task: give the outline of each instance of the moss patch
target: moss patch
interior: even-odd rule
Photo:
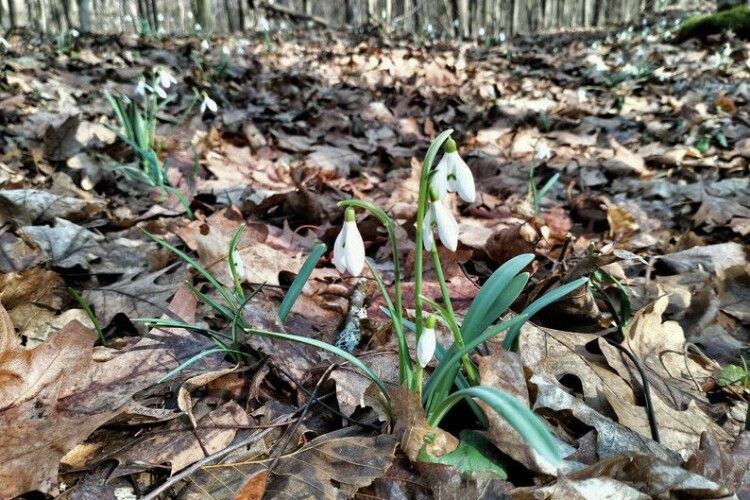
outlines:
[[[693,16],[683,22],[676,36],[676,40],[680,42],[694,37],[699,38],[704,38],[709,35],[718,34],[728,31],[732,31],[742,38],[746,39],[750,39],[750,8],[744,4],[727,10],[708,15]]]

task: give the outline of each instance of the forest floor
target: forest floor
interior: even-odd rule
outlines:
[[[303,498],[549,497],[578,498],[717,497],[750,495],[750,432],[743,432],[750,381],[740,355],[750,347],[750,177],[750,44],[729,37],[671,45],[662,25],[631,31],[519,38],[490,47],[475,43],[386,41],[325,32],[275,33],[270,52],[260,38],[156,41],[124,36],[77,37],[55,44],[27,35],[12,36],[0,64],[0,498],[35,492],[68,498],[256,498],[276,496]],[[476,180],[477,201],[453,205],[460,229],[458,251],[439,250],[457,315],[464,314],[482,283],[502,263],[523,252],[536,254],[527,288],[511,309],[518,312],[541,291],[582,276],[596,278],[617,308],[610,310],[589,286],[523,326],[518,352],[505,352],[493,338],[476,355],[483,383],[509,391],[544,419],[566,458],[562,469],[552,470],[501,419],[491,418],[481,445],[452,466],[407,458],[409,431],[424,418],[403,394],[394,398],[395,425],[373,398],[370,381],[345,360],[311,346],[250,335],[243,341],[244,363],[215,352],[174,373],[175,368],[214,346],[206,337],[187,330],[150,328],[137,318],[175,318],[229,332],[232,326],[191,291],[189,282],[212,298],[217,291],[175,254],[152,240],[146,232],[178,246],[229,287],[228,247],[238,225],[246,225],[237,247],[243,264],[244,294],[255,293],[244,314],[253,325],[341,344],[338,334],[353,322],[350,302],[363,309],[353,351],[398,395],[398,358],[392,328],[372,280],[340,275],[326,251],[282,326],[275,311],[318,240],[332,248],[344,216],[337,202],[352,197],[376,203],[396,219],[407,316],[413,315],[414,226],[419,172],[428,144],[449,127]],[[139,166],[131,145],[124,141],[106,94],[133,96],[139,79],[162,66],[176,77],[156,118],[156,149],[167,170],[168,190],[146,188],[122,169]],[[366,251],[391,287],[393,267],[387,236],[374,218],[358,214]],[[641,377],[628,357],[604,337],[618,340],[644,365],[659,438],[653,441]],[[478,426],[466,408],[450,414],[443,428],[454,435]],[[528,192],[531,167],[537,185],[560,173],[535,212]],[[424,294],[439,299],[436,275],[428,264]],[[217,103],[217,111],[200,110],[205,94]]]

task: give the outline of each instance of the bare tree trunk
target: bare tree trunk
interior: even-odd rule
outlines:
[[[244,32],[246,26],[245,13],[243,4],[243,0],[237,0],[238,22],[238,27],[240,32]]]
[[[11,29],[17,27],[17,12],[15,2],[15,0],[8,0],[8,9],[10,24]]]
[[[376,11],[377,7],[377,0],[367,0],[367,23],[372,26],[377,25],[377,15]]]
[[[385,0],[385,19],[383,20],[387,31],[389,32],[391,30],[392,22],[392,0]]]
[[[85,32],[89,32],[91,28],[90,23],[90,0],[77,0],[78,7],[79,21],[79,27],[80,31]]]
[[[158,31],[159,25],[157,0],[146,0],[149,4],[150,8],[151,20],[151,27],[154,32]]]
[[[346,16],[346,21],[347,25],[351,25],[355,23],[357,17],[356,14],[356,5],[355,0],[345,0]]]
[[[306,15],[311,16],[312,14],[312,4],[310,0],[303,0],[303,10]]]
[[[462,38],[468,38],[470,35],[470,11],[469,0],[458,0],[458,8],[459,30],[459,36]]]
[[[224,0],[224,7],[227,19],[227,27],[229,32],[232,33],[236,31],[235,26],[235,21],[230,5],[230,0]]]

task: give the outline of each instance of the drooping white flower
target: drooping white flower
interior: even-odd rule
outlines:
[[[479,28],[478,33],[478,37],[480,38],[484,38],[485,34],[485,29],[483,28]]]
[[[151,87],[147,84],[146,83],[144,78],[140,78],[136,86],[135,90],[135,94],[141,96],[145,96],[147,91],[151,91]]]
[[[203,92],[203,99],[201,103],[200,108],[201,113],[204,113],[207,109],[214,113],[218,110],[218,106],[216,102],[205,92]]]
[[[436,320],[435,315],[431,315],[427,318],[426,322],[416,346],[417,360],[422,368],[426,367],[432,359],[434,355],[436,347],[436,334],[435,330]]]
[[[506,34],[503,32],[501,32],[497,37],[499,42],[502,43],[506,41]]]
[[[545,141],[541,140],[536,144],[534,158],[539,161],[545,161],[550,159],[552,155],[552,152]]]
[[[158,85],[155,85],[152,89],[157,95],[159,98],[164,99],[167,97],[165,90]]]
[[[73,38],[77,38],[80,34],[76,29],[70,29],[69,31],[69,35]]]
[[[163,14],[161,13],[160,12],[157,16],[157,20],[160,22],[164,22],[165,18]]]
[[[432,180],[432,184],[438,192],[438,198],[442,199],[447,192],[457,192],[460,197],[465,201],[469,203],[475,202],[476,194],[473,176],[472,172],[458,153],[455,141],[449,137],[445,143],[444,150],[444,154],[437,166]]]
[[[267,32],[270,31],[270,25],[266,18],[265,17],[261,17],[258,21],[257,26],[258,30],[263,32]]]
[[[431,202],[424,219],[424,234],[423,236],[424,246],[427,251],[431,251],[434,245],[433,227],[437,228],[439,238],[445,247],[452,251],[457,250],[459,228],[456,220],[450,211],[439,199],[435,198]]]
[[[209,50],[210,46],[208,41],[205,39],[203,39],[200,46],[202,50],[206,51]]]
[[[168,68],[164,67],[160,67],[157,73],[157,82],[161,87],[165,89],[169,89],[172,84],[177,84],[177,81]]]
[[[356,224],[354,208],[348,207],[345,212],[345,220],[341,231],[337,237],[334,246],[334,263],[338,271],[342,273],[346,271],[353,276],[357,276],[361,273],[365,263],[365,253],[363,241]]]

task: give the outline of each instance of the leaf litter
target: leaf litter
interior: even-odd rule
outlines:
[[[47,67],[52,56],[21,33],[11,36],[13,51],[0,60],[0,223],[0,422],[0,497],[30,493],[103,496],[114,484],[187,498],[326,497],[506,494],[518,499],[552,496],[642,498],[746,496],[750,491],[747,393],[738,385],[719,383],[723,367],[748,357],[750,330],[747,238],[750,233],[750,141],[747,42],[732,38],[674,44],[645,35],[617,37],[602,33],[514,38],[496,46],[441,41],[419,45],[373,38],[345,39],[310,30],[279,37],[277,53],[266,54],[260,46],[232,60],[234,74],[205,81],[187,57],[197,41],[185,37],[144,44],[124,35],[118,42],[132,54],[126,59],[94,37],[82,37],[68,58]],[[406,263],[405,306],[413,311],[414,225],[420,163],[429,140],[448,126],[454,128],[462,153],[478,182],[477,202],[450,207],[462,213],[458,253],[442,258],[458,314],[464,314],[479,286],[498,265],[523,252],[535,252],[531,280],[515,312],[551,287],[601,270],[617,280],[603,283],[603,293],[616,303],[625,289],[634,316],[619,333],[603,298],[584,289],[523,326],[517,355],[492,339],[476,359],[483,384],[504,390],[545,419],[565,459],[561,470],[549,465],[493,412],[484,433],[462,434],[464,415],[450,415],[446,429],[429,427],[419,401],[397,385],[398,356],[393,331],[373,288],[368,288],[355,355],[372,367],[393,392],[395,415],[389,415],[366,377],[347,363],[314,347],[251,335],[242,344],[255,361],[242,369],[220,355],[207,355],[166,381],[163,377],[212,346],[206,338],[184,329],[148,328],[139,318],[179,318],[200,326],[220,328],[222,320],[185,286],[217,299],[196,271],[150,240],[146,232],[188,251],[224,285],[232,286],[228,249],[236,228],[245,227],[237,245],[243,285],[252,295],[244,311],[249,324],[335,343],[346,326],[357,280],[338,275],[328,255],[320,261],[284,322],[274,312],[317,240],[332,245],[343,215],[336,202],[351,196],[379,204],[397,219],[398,250]],[[168,56],[178,68],[178,95],[158,117],[156,130],[172,193],[133,184],[116,167],[139,162],[118,135],[103,89],[131,92],[139,76]],[[359,221],[367,251],[389,283],[393,273],[387,236],[370,217]],[[221,104],[216,113],[195,114],[189,88],[197,82]],[[543,198],[538,217],[527,194],[529,183],[539,184],[561,174]],[[730,43],[732,63],[716,66],[705,55]],[[225,39],[216,38],[205,57],[206,68],[218,64]],[[648,385],[660,439],[654,439],[643,395]],[[430,267],[424,295],[439,298],[436,277]],[[626,61],[639,58],[647,72],[629,77]],[[611,344],[617,333],[642,366]],[[68,290],[80,290],[90,315]]]

